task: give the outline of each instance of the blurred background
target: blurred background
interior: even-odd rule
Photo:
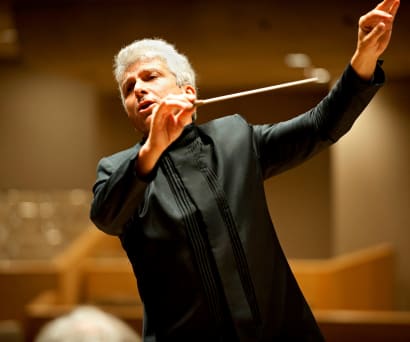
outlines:
[[[97,162],[100,158],[136,144],[139,137],[126,119],[112,72],[113,57],[121,47],[139,38],[160,37],[171,42],[190,59],[198,75],[199,98],[205,98],[305,78],[305,69],[289,66],[289,55],[303,54],[311,67],[325,68],[330,74],[329,83],[306,85],[209,105],[199,109],[199,123],[224,115],[239,113],[253,123],[276,122],[290,118],[314,106],[326,93],[347,65],[355,48],[358,18],[378,3],[370,0],[304,1],[197,1],[61,0],[13,1],[1,0],[0,5],[0,265],[0,321],[15,322],[29,341],[43,323],[81,302],[96,303],[130,321],[141,316],[134,280],[117,239],[103,235],[87,220]],[[391,311],[404,314],[410,310],[410,140],[409,97],[410,75],[410,4],[402,0],[390,45],[383,57],[387,81],[349,133],[336,145],[304,164],[267,182],[266,192],[272,217],[285,252],[290,259],[313,309]],[[387,257],[382,266],[352,274],[348,281],[352,287],[337,288],[323,285],[329,274],[349,263],[344,258],[351,255],[354,260],[374,260],[370,251]],[[313,272],[322,285],[303,280],[301,275]],[[390,322],[410,324],[408,315],[385,319]],[[330,296],[322,303],[311,288],[319,288]],[[333,324],[331,319],[316,312],[322,325]],[[335,336],[329,331],[329,340],[336,340]],[[124,309],[130,303],[130,312]]]

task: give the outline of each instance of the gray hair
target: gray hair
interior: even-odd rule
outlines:
[[[141,342],[141,338],[133,329],[120,319],[97,308],[92,306],[79,306],[71,312],[55,319],[49,322],[43,327],[35,338],[35,342],[69,342],[73,341],[80,342],[85,342],[89,341],[98,342]]]
[[[147,39],[137,40],[122,48],[114,58],[114,75],[119,87],[123,79],[124,74],[128,67],[141,59],[150,58],[158,58],[165,62],[171,72],[175,75],[177,84],[179,86],[190,85],[196,88],[195,73],[191,65],[186,56],[177,51],[173,45],[159,38]],[[121,96],[124,101],[123,95],[120,89]]]

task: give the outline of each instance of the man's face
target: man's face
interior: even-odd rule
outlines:
[[[146,135],[148,134],[153,110],[160,100],[169,94],[180,94],[186,91],[187,86],[179,87],[176,82],[176,77],[168,68],[165,62],[158,58],[143,59],[131,65],[125,72],[123,81],[121,85],[121,90],[124,100],[126,111],[129,118],[136,129]]]

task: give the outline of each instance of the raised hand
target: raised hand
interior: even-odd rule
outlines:
[[[359,75],[364,79],[370,79],[372,76],[378,59],[382,53],[386,50],[391,38],[393,23],[401,0],[385,0],[378,4],[374,9],[360,17],[358,33],[357,47],[351,61],[351,65]]]
[[[185,93],[181,94],[170,94],[165,97],[158,103],[153,111],[151,121],[149,133],[146,141],[140,151],[137,163],[137,170],[140,175],[146,175],[153,169],[159,158],[166,148],[180,136],[185,126],[192,122],[192,117],[195,110],[194,103],[196,97],[194,94]]]

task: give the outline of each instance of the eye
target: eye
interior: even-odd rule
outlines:
[[[148,81],[153,80],[159,77],[160,76],[160,72],[157,69],[153,68],[148,68],[142,72],[141,77],[144,81]]]
[[[135,82],[131,81],[129,82],[127,82],[123,89],[124,96],[125,95],[127,95],[133,91],[135,84]]]
[[[154,72],[150,73],[149,73],[146,78],[146,80],[150,81],[153,80],[154,80],[159,77],[158,73]]]

